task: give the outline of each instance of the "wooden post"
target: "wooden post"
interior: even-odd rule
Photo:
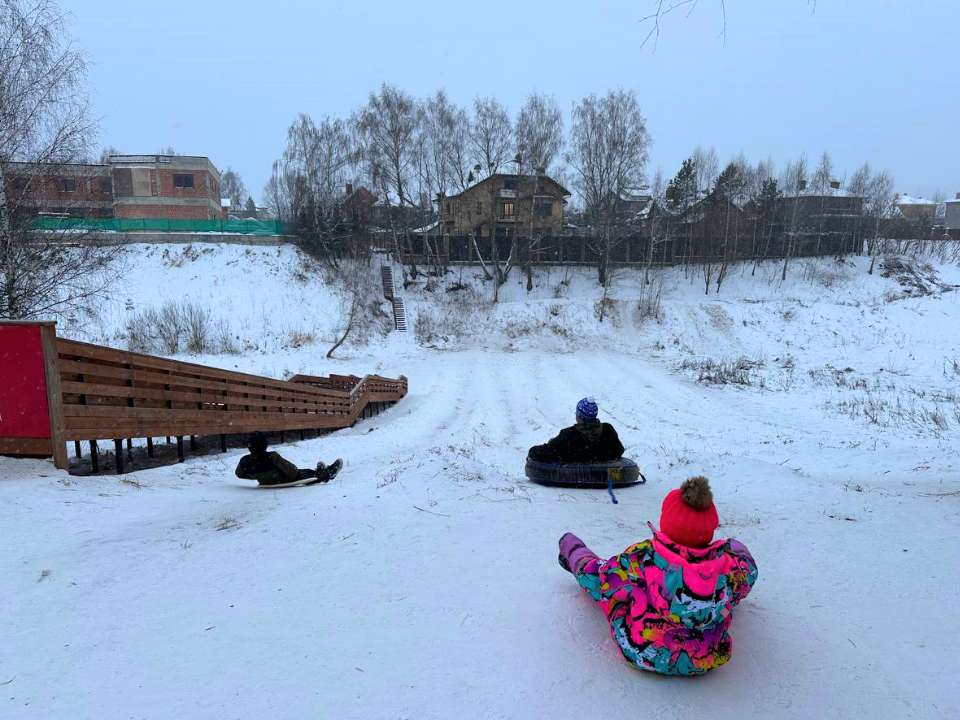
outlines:
[[[184,462],[184,455],[183,436],[177,436],[176,439],[178,459],[180,463]]]
[[[123,439],[114,439],[115,452],[116,474],[121,474],[124,472],[123,459]]]
[[[226,439],[226,435],[224,434],[220,434],[220,448],[222,453],[227,451]]]
[[[100,470],[99,465],[99,456],[97,441],[95,440],[89,440],[91,460],[92,473],[99,473]]]
[[[196,452],[197,448],[197,444],[196,439],[194,435],[190,435],[192,436],[189,436],[190,440],[190,448],[191,452]]]
[[[149,458],[154,458],[153,438],[151,437],[146,438],[147,444],[147,454]]]
[[[61,381],[55,322],[45,322],[40,325],[46,383],[46,388],[49,413],[52,453],[55,465],[59,469],[69,469],[69,461],[67,455],[65,433],[65,423],[63,410]]]
[[[75,458],[82,458],[82,450],[81,445],[79,440],[74,440]]]
[[[127,437],[126,442],[126,446],[129,459],[132,461],[132,439]]]

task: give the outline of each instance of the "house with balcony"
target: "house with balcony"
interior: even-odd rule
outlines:
[[[456,236],[473,234],[479,237],[504,237],[560,234],[564,221],[564,207],[571,193],[550,177],[542,173],[520,175],[516,174],[495,173],[457,194],[438,198],[439,206],[439,223],[432,233]]]

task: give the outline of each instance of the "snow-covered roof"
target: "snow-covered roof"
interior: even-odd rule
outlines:
[[[649,188],[645,186],[638,187],[625,187],[620,192],[620,200],[627,201],[642,201],[651,199],[649,192]]]
[[[901,205],[935,205],[936,201],[921,197],[914,197],[906,194],[902,194],[896,200],[896,204]]]
[[[425,226],[411,230],[410,232],[420,234],[429,232],[433,230],[438,227],[439,223],[440,222],[436,221]]]
[[[944,201],[947,204],[953,204],[960,203],[960,197],[957,198]]]

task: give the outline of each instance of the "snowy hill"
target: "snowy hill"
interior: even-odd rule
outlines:
[[[640,272],[619,272],[599,324],[600,292],[592,271],[555,269],[539,274],[529,294],[519,273],[508,281],[496,306],[475,268],[403,291],[415,337],[371,333],[332,362],[322,358],[341,318],[336,290],[316,274],[298,282],[300,260],[293,249],[218,247],[180,263],[186,249],[166,247],[142,250],[123,297],[73,332],[92,339],[120,338],[130,315],[185,294],[228,320],[243,353],[201,357],[203,362],[258,372],[402,372],[410,378],[410,395],[391,411],[331,435],[278,448],[301,467],[342,456],[346,467],[331,485],[277,492],[252,489],[232,475],[238,452],[118,477],[70,478],[47,462],[0,459],[0,512],[5,519],[0,568],[9,595],[0,612],[6,651],[0,655],[3,717],[15,718],[477,718],[641,716],[663,718],[953,718],[960,704],[951,660],[955,644],[943,599],[960,594],[960,562],[953,551],[960,512],[960,267],[891,261],[871,276],[861,260],[798,263],[782,285],[776,268],[736,269],[717,296],[676,268],[663,273],[659,314],[643,316],[651,293]],[[733,620],[733,660],[715,673],[688,681],[641,674],[622,661],[598,610],[556,564],[556,538],[572,529],[605,557],[646,536],[666,493],[692,474],[711,477],[724,533],[748,544],[760,566],[760,580]],[[618,493],[618,506],[602,491],[565,491],[528,484],[521,474],[526,450],[571,422],[575,401],[592,393],[650,482]],[[292,332],[313,333],[313,342],[291,343]]]

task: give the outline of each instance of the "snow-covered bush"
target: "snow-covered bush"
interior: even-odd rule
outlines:
[[[228,322],[221,317],[215,324],[208,309],[191,300],[168,300],[159,308],[152,307],[135,314],[127,321],[125,328],[125,338],[128,349],[135,352],[164,355],[191,354],[195,355],[212,353],[231,354],[237,351],[232,331]]]

